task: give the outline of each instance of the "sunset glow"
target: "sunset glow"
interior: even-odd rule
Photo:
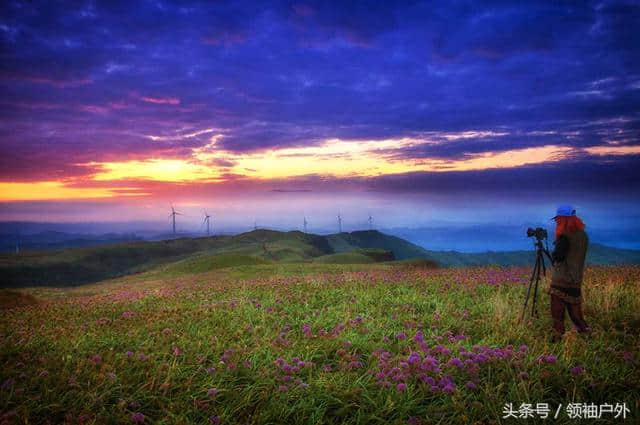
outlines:
[[[249,199],[275,193],[319,192],[349,199],[352,194],[376,192],[385,200],[407,193],[450,196],[470,188],[488,197],[511,190],[538,194],[547,190],[549,202],[557,202],[553,190],[607,197],[615,190],[627,200],[640,184],[639,44],[633,31],[639,8],[614,2],[573,5],[531,2],[514,7],[501,4],[481,5],[378,2],[364,8],[329,2],[192,3],[188,2],[138,3],[122,8],[116,4],[42,5],[38,2],[9,2],[0,15],[0,41],[3,50],[0,80],[0,203],[11,203],[12,211],[30,202],[101,200],[106,205],[166,202],[202,203],[216,195],[216,204],[226,197]],[[532,31],[532,16],[534,20],[545,31]]]
[[[82,199],[105,198],[123,196],[123,194],[118,194],[114,190],[105,188],[88,188],[68,187],[62,182],[36,182],[32,183],[0,183],[0,201],[22,201],[45,200],[59,200]]]

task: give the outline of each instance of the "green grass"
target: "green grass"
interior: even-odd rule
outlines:
[[[420,261],[441,266],[471,266],[492,264],[507,265],[531,265],[534,253],[526,251],[472,253],[428,251],[405,240],[375,231],[360,231],[323,236],[302,233],[298,231],[282,232],[267,230],[256,230],[233,236],[223,236],[196,238],[184,238],[164,241],[123,243],[78,249],[70,249],[53,252],[29,252],[18,254],[0,254],[0,287],[12,288],[32,286],[74,286],[147,271],[161,266],[178,262],[187,270],[191,267],[196,272],[219,268],[218,264],[240,265],[262,260],[266,263],[364,263],[395,260],[400,261]],[[587,264],[636,264],[640,262],[640,251],[624,250],[593,244],[588,249]],[[238,261],[230,257],[214,258],[222,254],[239,255]],[[376,250],[384,250],[385,254],[375,255]]]
[[[231,252],[232,253],[210,254],[204,254],[191,256],[186,259],[170,264],[162,268],[163,273],[171,274],[192,273],[201,273],[224,268],[265,264],[269,264],[269,261],[259,257]]]
[[[195,272],[218,268],[218,264],[237,265],[256,262],[271,263],[275,262],[290,263],[308,262],[315,258],[339,252],[356,250],[360,248],[381,248],[392,252],[396,258],[404,258],[406,247],[415,247],[414,251],[419,252],[419,248],[403,240],[372,231],[347,233],[329,236],[306,234],[298,231],[284,232],[265,230],[257,230],[233,236],[223,236],[196,238],[185,238],[165,241],[124,243],[79,249],[71,249],[54,252],[38,252],[0,255],[0,287],[49,286],[68,286],[79,285],[149,270],[158,266],[178,262],[188,269],[192,266]],[[238,255],[238,261],[229,256],[216,259],[219,254]],[[339,250],[333,249],[337,241],[342,241]]]
[[[411,417],[428,424],[501,423],[504,403],[549,403],[554,410],[561,403],[626,403],[631,410],[626,423],[638,423],[640,392],[640,267],[592,267],[587,270],[584,283],[585,315],[595,331],[588,339],[569,331],[561,343],[549,343],[548,299],[544,292],[539,299],[541,318],[517,324],[529,268],[434,269],[411,263],[337,265],[313,263],[232,264],[241,257],[251,263],[255,257],[220,256],[215,267],[206,262],[216,256],[187,260],[140,274],[76,288],[34,288],[2,293],[5,307],[15,298],[22,306],[6,310],[0,325],[0,421],[11,423],[131,423],[133,413],[143,413],[146,423],[173,424],[207,424],[214,415],[224,424],[377,424],[406,424]],[[375,374],[380,371],[380,352],[389,353],[389,367],[403,367],[412,351],[432,356],[440,362],[440,370],[424,372],[435,380],[449,375],[456,384],[453,392],[433,391],[412,373],[406,372],[406,391],[400,391],[392,378],[390,389],[379,385]],[[453,357],[464,359],[463,350],[474,351],[488,353],[488,361],[460,370],[447,362]],[[294,364],[294,358],[314,364],[286,373],[278,363]],[[539,356],[558,356],[554,364],[539,364]],[[413,338],[422,331],[428,354]],[[511,345],[514,354],[503,359],[489,353],[507,353]],[[574,375],[570,369],[582,366],[585,372]],[[562,411],[559,423],[572,423]],[[470,381],[477,385],[474,390],[464,386]]]
[[[317,257],[313,259],[314,262],[328,264],[367,264],[386,261],[392,261],[395,259],[393,253],[385,250],[367,249],[360,249],[351,251],[332,254]]]

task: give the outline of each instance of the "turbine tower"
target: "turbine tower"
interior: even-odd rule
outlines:
[[[210,234],[210,217],[211,217],[204,209],[204,213],[205,217],[203,223],[203,224],[206,223],[207,231],[207,236],[211,235]]]
[[[340,213],[338,215],[338,223],[339,233],[342,233],[342,219]]]
[[[174,210],[173,204],[172,206],[171,204],[171,212],[168,216],[172,218],[172,225],[173,235],[175,238],[176,234],[176,228],[175,219],[176,215],[184,215]]]
[[[258,229],[257,225],[257,221],[255,219],[254,222],[254,230],[257,230]]]
[[[306,219],[306,215],[304,218],[303,216],[303,225],[304,233],[307,233],[307,227],[308,223]]]
[[[373,219],[371,215],[369,215],[368,220],[369,226],[369,230],[373,230]]]

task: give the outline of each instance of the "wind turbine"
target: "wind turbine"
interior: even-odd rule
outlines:
[[[338,221],[339,233],[342,233],[342,219],[340,213],[338,215]]]
[[[368,220],[369,226],[369,230],[373,230],[373,219],[371,215],[369,215]]]
[[[304,218],[303,216],[303,225],[304,233],[307,233],[307,225],[308,223],[306,219],[306,215]]]
[[[257,230],[258,229],[257,225],[257,221],[255,219],[254,222],[254,230]]]
[[[174,238],[176,235],[175,215],[184,215],[174,210],[173,204],[172,206],[171,204],[171,211],[172,211],[169,215],[172,219],[172,224],[173,234]]]
[[[210,234],[210,217],[211,217],[204,209],[204,213],[205,217],[203,223],[203,224],[206,223],[207,229],[207,236],[211,235]]]

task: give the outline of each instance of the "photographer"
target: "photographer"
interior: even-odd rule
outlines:
[[[575,214],[575,209],[569,205],[563,205],[557,208],[557,214],[553,219],[556,223],[556,239],[554,243],[555,248],[551,255],[553,260],[553,271],[549,292],[551,303],[551,312],[554,332],[553,341],[560,340],[565,331],[564,322],[565,308],[579,333],[591,331],[583,316],[581,288],[586,254],[588,245],[588,237],[584,230],[585,225]]]

